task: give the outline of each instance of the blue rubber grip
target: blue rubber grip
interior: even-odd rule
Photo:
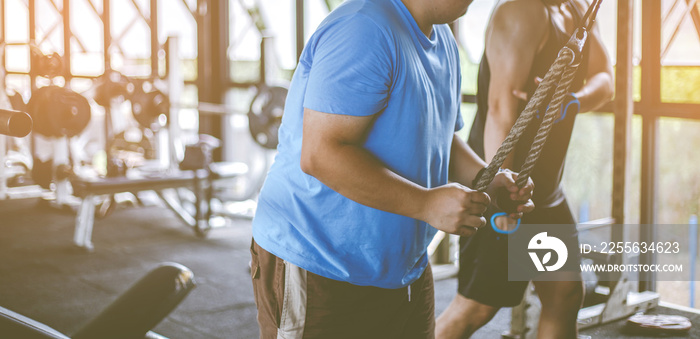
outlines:
[[[499,216],[508,216],[508,214],[504,212],[499,212],[494,214],[493,214],[490,220],[491,226],[494,231],[501,234],[511,234],[517,231],[519,228],[521,224],[521,220],[519,218],[517,221],[516,227],[512,230],[508,231],[499,229],[495,224],[495,218]]]
[[[576,112],[578,113],[580,110],[580,102],[574,93],[569,93],[567,96],[569,101],[565,98],[562,104],[563,107],[560,111],[560,117],[553,122],[556,123],[562,120],[566,117],[568,110],[571,105],[576,105]],[[538,109],[536,112],[536,118],[539,119],[541,118]],[[548,105],[545,111],[549,109]]]
[[[576,112],[578,113],[580,110],[580,102],[576,96],[575,97],[574,93],[571,93],[567,96],[574,99],[570,100],[564,104],[561,110],[560,117],[554,122],[556,123],[562,120],[566,117],[567,113],[568,110],[571,105],[576,105]]]

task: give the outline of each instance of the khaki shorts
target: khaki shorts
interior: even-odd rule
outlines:
[[[383,339],[417,339],[434,338],[435,320],[433,276],[429,265],[421,277],[408,287],[396,289],[386,289],[369,286],[359,286],[326,278],[304,270],[273,255],[260,247],[254,240],[251,245],[251,273],[258,313],[258,321],[260,328],[260,338],[267,339],[285,338],[362,339],[374,338]]]

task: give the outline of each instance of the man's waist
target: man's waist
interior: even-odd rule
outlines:
[[[540,190],[536,183],[535,190],[532,198],[533,202],[537,208],[548,208],[556,206],[560,204],[565,198],[564,192],[558,183],[554,188]]]
[[[267,251],[282,259],[319,276],[360,286],[372,286],[391,289],[404,287],[418,278],[427,265],[426,252],[398,255],[396,251],[389,251],[389,241],[383,241],[384,249],[378,252],[367,249],[358,243],[351,246],[340,246],[332,245],[319,238],[313,239],[291,239],[291,233],[284,237],[272,237],[265,236],[270,225],[254,225],[253,235],[256,242]],[[306,245],[299,245],[304,241]]]

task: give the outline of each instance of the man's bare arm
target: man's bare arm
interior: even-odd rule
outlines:
[[[437,228],[450,233],[469,236],[474,233],[472,227],[482,227],[486,222],[482,215],[490,201],[487,195],[470,189],[462,185],[455,183],[431,189],[424,188],[394,173],[362,146],[373,120],[372,116],[365,117],[331,114],[304,109],[301,167],[304,172],[314,177],[343,196],[366,206],[424,221]]]
[[[472,181],[474,180],[479,170],[487,165],[460,137],[455,134],[453,138],[450,158],[449,179],[451,181],[460,183],[466,186],[471,186]]]
[[[528,77],[532,63],[547,31],[547,16],[545,7],[538,1],[517,1],[503,3],[495,11],[487,29],[487,42],[485,55],[489,63],[491,74],[488,101],[488,110],[484,134],[485,160],[490,162],[510,130],[517,117],[518,98],[513,96],[513,91],[523,88],[527,81],[533,81]],[[507,158],[502,167],[507,168],[512,168],[512,156]]]

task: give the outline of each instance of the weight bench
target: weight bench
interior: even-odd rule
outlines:
[[[109,305],[99,314],[70,337],[42,323],[7,309],[0,307],[0,333],[3,338],[44,339],[89,339],[156,338],[168,339],[151,330],[173,311],[195,286],[194,276],[191,270],[186,267],[176,263],[162,263],[139,280]]]
[[[218,180],[231,179],[247,173],[247,167],[244,163],[214,163],[209,170],[198,170],[176,171],[154,175],[146,175],[142,173],[136,172],[126,177],[86,179],[82,178],[75,178],[71,180],[74,195],[82,199],[76,218],[74,236],[74,243],[79,247],[89,250],[94,248],[91,239],[95,216],[95,196],[106,195],[120,193],[137,193],[143,191],[155,191],[166,204],[171,209],[186,223],[194,228],[197,235],[202,236],[206,235],[210,227],[208,223],[212,213],[208,205],[213,197],[213,182]],[[184,188],[192,190],[196,198],[194,215],[188,214],[177,199],[162,193],[166,190]]]

